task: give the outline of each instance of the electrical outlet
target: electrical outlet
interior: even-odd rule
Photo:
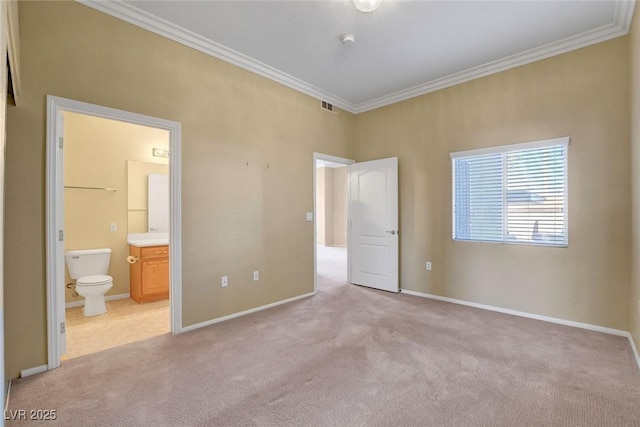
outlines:
[[[112,232],[116,232],[117,230],[117,223],[111,223],[110,226],[110,231]]]
[[[254,271],[253,274],[253,281],[258,281],[259,279],[259,271]]]
[[[432,269],[432,263],[428,261],[426,263],[426,269],[427,271],[431,271]]]
[[[228,276],[222,276],[221,281],[221,287],[227,287],[228,285]]]

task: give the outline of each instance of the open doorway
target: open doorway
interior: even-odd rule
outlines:
[[[79,113],[63,111],[64,129],[64,205],[65,295],[66,351],[61,359],[66,360],[170,332],[169,283],[169,199],[169,131],[162,129]],[[111,278],[111,283],[103,285],[85,285],[82,278],[72,277],[71,262],[83,267],[86,258],[89,262],[101,256],[106,260],[104,271],[89,271],[81,274],[104,274]],[[138,259],[141,246],[160,254],[153,257],[154,264],[148,264],[154,284],[153,293],[142,300],[140,293],[152,285],[140,281],[141,270],[139,264],[146,258]],[[105,301],[104,311],[91,312],[89,304],[90,295],[97,286],[104,286],[104,294],[97,296]],[[78,255],[102,249],[105,254]],[[147,246],[150,238],[154,239],[151,246]]]
[[[56,97],[48,97],[47,148],[47,285],[49,369],[57,368],[61,361],[164,333],[181,331],[181,287],[180,162],[180,124],[165,120]],[[156,205],[165,211],[149,216],[149,208]],[[104,292],[96,300],[93,286],[104,288]],[[159,196],[160,203],[150,200],[150,196]]]
[[[316,268],[315,281],[315,291],[328,292],[349,282],[348,241],[348,194],[349,190],[348,179],[348,167],[354,161],[346,159],[315,153],[314,158],[314,170],[315,240],[315,264]]]

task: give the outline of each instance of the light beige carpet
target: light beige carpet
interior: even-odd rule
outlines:
[[[45,425],[84,426],[109,425],[260,426],[640,426],[640,376],[626,339],[619,337],[404,295],[397,295],[334,282],[331,286],[322,283],[316,296],[177,336],[165,335],[68,361],[62,368],[14,382],[9,409],[57,409],[58,419]],[[7,421],[8,426],[30,425],[23,421]]]

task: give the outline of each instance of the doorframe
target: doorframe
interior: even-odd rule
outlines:
[[[169,257],[170,273],[170,292],[171,332],[175,334],[182,332],[182,260],[181,181],[181,123],[64,98],[47,95],[46,170],[46,244],[47,332],[48,358],[47,368],[51,370],[60,366],[61,352],[60,338],[61,332],[61,321],[65,312],[64,263],[64,250],[60,250],[58,235],[59,231],[64,230],[63,193],[63,172],[58,166],[63,160],[63,152],[58,143],[63,136],[63,112],[73,112],[108,119],[162,129],[169,131],[170,145],[169,171],[170,179],[170,223],[169,242],[171,249]]]
[[[326,154],[314,152],[313,155],[313,223],[314,235],[313,242],[314,264],[314,293],[317,293],[317,277],[318,273],[317,268],[317,208],[316,204],[317,182],[317,160],[323,160],[343,164],[347,167],[347,183],[349,183],[349,179],[350,165],[355,163],[354,160]],[[350,185],[347,185],[347,271],[347,283],[351,283],[351,256],[350,235],[349,231],[351,219],[350,194]]]
[[[4,57],[9,54],[11,67],[14,80],[18,80],[18,73],[15,61],[17,57],[16,45],[17,31],[17,3],[1,2],[0,7],[0,56]],[[11,381],[5,382],[5,344],[4,321],[4,254],[5,247],[4,240],[4,229],[0,229],[0,401],[4,407],[6,400],[5,392],[10,388]],[[5,196],[6,179],[5,172],[6,157],[5,153],[6,147],[7,95],[3,96],[0,100],[0,222],[4,224]],[[6,94],[8,81],[8,67],[4,66],[0,73],[0,92]],[[5,426],[4,417],[0,422],[0,426]]]

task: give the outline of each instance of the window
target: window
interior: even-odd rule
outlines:
[[[451,153],[453,186],[453,240],[533,244],[537,245],[567,246],[567,149],[569,137],[483,149]]]

